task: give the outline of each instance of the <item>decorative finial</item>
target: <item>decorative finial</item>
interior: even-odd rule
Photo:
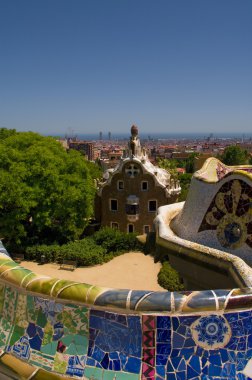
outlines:
[[[134,138],[135,137],[138,135],[138,127],[134,125],[132,125],[131,130],[131,134]]]

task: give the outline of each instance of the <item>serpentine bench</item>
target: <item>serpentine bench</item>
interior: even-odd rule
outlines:
[[[14,262],[2,246],[0,254],[0,373],[10,373],[13,378],[34,379],[46,379],[71,378],[104,380],[204,379],[250,379],[247,375],[251,376],[252,344],[252,288],[225,290],[215,290],[175,292],[161,291],[161,292],[106,288],[97,286],[38,275]]]

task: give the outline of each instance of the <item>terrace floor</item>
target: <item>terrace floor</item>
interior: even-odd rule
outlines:
[[[129,252],[115,258],[109,262],[104,264],[91,267],[78,267],[73,271],[61,269],[59,264],[51,263],[41,265],[30,261],[22,261],[20,265],[31,270],[38,274],[41,274],[53,277],[92,284],[100,286],[118,288],[127,288],[135,290],[145,290],[162,291],[164,289],[158,285],[157,278],[158,273],[161,267],[161,263],[154,263],[154,258],[148,255],[146,256],[140,252]]]

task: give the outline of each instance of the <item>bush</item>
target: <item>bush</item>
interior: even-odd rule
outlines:
[[[60,262],[64,259],[71,260],[76,260],[78,265],[86,266],[100,264],[104,262],[105,250],[103,247],[97,246],[93,240],[89,238],[84,239],[79,241],[69,243],[61,246],[57,245],[39,245],[35,246],[27,247],[25,254],[25,258],[29,260],[34,260],[41,263],[41,256],[44,255],[46,262],[53,262],[55,261]]]
[[[162,265],[162,267],[159,272],[158,277],[158,281],[159,285],[166,289],[170,291],[177,291],[185,289],[183,285],[180,281],[178,272],[174,269],[173,269],[169,263],[170,262],[165,261]]]
[[[92,238],[86,238],[79,241],[74,242],[63,245],[60,249],[59,253],[57,257],[57,261],[60,261],[64,259],[71,260],[77,260],[77,265],[82,266],[88,266],[100,264],[104,263],[104,257],[106,252],[104,248],[100,246],[96,245]]]
[[[136,237],[138,235],[133,233],[129,234],[107,227],[105,227],[94,233],[92,237],[96,244],[105,248],[107,253],[112,252],[125,252],[135,250],[140,250],[141,246]]]
[[[46,263],[54,261],[61,262],[65,259],[68,260],[76,260],[78,266],[90,266],[104,263],[125,252],[140,249],[140,244],[136,238],[136,234],[127,234],[107,227],[98,231],[91,237],[87,237],[81,240],[70,242],[61,246],[57,245],[39,245],[28,247],[26,248],[25,255],[26,259],[41,262],[41,256],[44,255]]]
[[[44,245],[37,245],[29,247],[26,248],[25,254],[25,258],[29,260],[34,260],[38,262],[42,261],[41,260],[41,256],[44,255],[45,257],[45,261],[47,262],[51,262],[55,261],[59,253],[61,247],[58,245],[48,245],[42,244]]]

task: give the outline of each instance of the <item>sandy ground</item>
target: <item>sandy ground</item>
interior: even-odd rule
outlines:
[[[98,285],[106,287],[127,288],[137,290],[165,290],[157,284],[157,275],[160,269],[161,265],[160,263],[154,263],[153,257],[147,256],[140,252],[130,252],[117,257],[105,264],[92,267],[87,267],[77,268],[73,271],[66,270],[60,268],[59,264],[52,263],[40,265],[34,262],[22,261],[21,265],[26,268],[30,269],[36,273],[58,278]]]

